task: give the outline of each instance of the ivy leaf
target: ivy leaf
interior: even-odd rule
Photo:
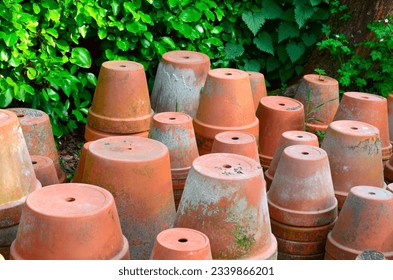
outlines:
[[[295,62],[304,54],[305,50],[305,45],[302,43],[289,42],[286,47],[286,50],[290,59],[293,64]]]
[[[195,22],[201,19],[202,13],[196,9],[192,7],[189,7],[187,8],[181,12],[179,16],[182,21],[185,22]]]
[[[283,12],[283,11],[279,5],[278,6],[277,1],[273,0],[262,0],[263,9],[262,10],[263,16],[267,19],[276,19],[280,17]]]
[[[274,51],[273,42],[271,37],[267,32],[263,32],[259,34],[257,38],[256,36],[253,41],[254,43],[257,47],[260,50],[268,53],[274,55]]]
[[[233,59],[240,56],[244,53],[245,50],[243,46],[239,44],[233,43],[227,43],[224,50],[226,59]]]
[[[73,48],[71,54],[70,62],[79,66],[83,68],[90,68],[92,63],[92,60],[89,52],[86,48],[78,47],[77,48]]]
[[[306,5],[297,5],[295,8],[295,19],[300,28],[302,28],[308,19],[311,18],[314,13],[315,12],[313,7]]]
[[[242,19],[246,24],[247,26],[254,35],[255,36],[261,28],[265,22],[266,20],[262,12],[253,13],[249,11],[242,13]]]
[[[299,36],[299,28],[294,23],[288,22],[282,21],[284,22],[281,22],[278,28],[278,43],[282,42],[283,41],[288,38],[294,38]]]

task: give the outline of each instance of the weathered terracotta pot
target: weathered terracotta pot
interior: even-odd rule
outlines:
[[[371,185],[383,188],[384,186],[383,169],[381,149],[381,142],[379,136],[379,132],[377,128],[369,124],[356,121],[343,120],[331,122],[325,135],[321,147],[327,152],[329,159],[335,193],[340,211],[349,191],[353,186],[360,185]]]
[[[182,198],[176,215],[175,227],[186,227],[200,231],[207,235],[210,241],[213,259],[277,259],[277,242],[271,231],[267,206],[264,180],[261,166],[254,160],[241,155],[224,153],[214,153],[198,157],[194,162],[188,176]]]
[[[56,146],[50,122],[49,117],[45,112],[36,109],[24,108],[11,108],[7,109],[14,112],[18,117],[28,149],[30,155],[40,155],[48,157],[52,160],[56,169],[58,180],[62,183],[66,181],[66,177],[60,166],[59,157]]]
[[[287,97],[277,96],[269,96],[261,98],[261,100],[256,114],[259,120],[259,140],[260,158],[261,164],[265,169],[269,168],[275,152],[278,146],[278,142],[283,132],[293,130],[304,130],[304,125],[305,119],[304,112],[304,108],[301,102]]]
[[[364,122],[372,125],[379,129],[382,145],[382,159],[384,162],[388,161],[392,154],[392,146],[390,142],[389,135],[388,115],[387,102],[386,98],[372,94],[357,92],[345,92],[343,96],[337,112],[333,120],[352,120]]]
[[[130,61],[106,61],[101,66],[97,84],[91,107],[88,112],[88,126],[99,131],[118,134],[125,134],[138,133],[149,130],[153,112],[150,105],[150,101],[146,77],[143,65],[139,63]]]
[[[265,177],[267,190],[269,190],[270,186],[275,174],[277,167],[279,161],[283,150],[287,147],[293,145],[308,145],[312,146],[319,147],[318,139],[317,136],[311,133],[303,131],[287,131],[282,133],[280,138],[278,141],[277,148],[275,152],[269,168],[265,172]]]
[[[326,253],[330,255],[330,258],[341,260],[353,260],[365,250],[371,248],[384,254],[387,259],[393,259],[393,240],[392,236],[393,222],[392,216],[393,202],[393,194],[386,190],[377,187],[365,186],[356,186],[351,189],[345,202],[335,226],[328,236],[326,247]]]
[[[278,252],[278,260],[323,260],[324,258],[324,254],[308,255],[295,255]]]
[[[384,166],[384,178],[388,183],[392,183],[393,181],[393,156],[391,156],[389,160],[388,160]]]
[[[154,245],[151,257],[152,260],[211,260],[212,258],[209,240],[207,236],[201,232],[192,229],[184,228],[173,228],[162,231],[158,234]]]
[[[89,145],[94,141],[85,142],[81,150],[79,159],[78,163],[74,176],[72,180],[73,183],[82,183],[83,179],[83,175],[85,166],[85,161]]]
[[[387,98],[388,111],[388,115],[389,133],[389,138],[392,145],[393,142],[393,93],[390,93]]]
[[[12,226],[1,228],[0,229],[0,254],[2,254],[4,258],[8,260],[9,258],[10,248],[12,243],[15,239],[17,234],[18,226],[18,224]]]
[[[144,131],[137,133],[124,134],[120,133],[111,133],[100,131],[96,129],[92,128],[87,124],[85,127],[85,131],[84,136],[86,142],[88,142],[98,140],[104,138],[118,136],[136,136],[143,137],[147,138],[148,136],[149,130]]]
[[[59,182],[56,171],[53,161],[49,157],[37,155],[33,155],[32,154],[31,159],[36,177],[41,183],[42,187],[54,184],[58,184]]]
[[[337,80],[327,76],[323,76],[316,74],[307,74],[301,79],[294,98],[302,102],[305,109],[306,121],[306,129],[309,131],[314,133],[318,131],[325,132],[332,121],[337,111],[339,104],[339,85]]]
[[[101,139],[93,142],[89,145],[85,161],[85,165],[82,182],[98,185],[110,191],[115,199],[123,232],[129,242],[132,259],[149,259],[155,239],[158,233],[172,226],[175,218],[175,208],[172,187],[169,151],[165,145],[152,139],[130,136],[119,136]]]
[[[249,133],[258,139],[258,120],[255,115],[250,82],[247,72],[235,69],[225,68],[209,70],[204,88],[201,95],[200,105],[193,123],[200,156],[211,152],[211,148],[216,134],[226,131],[240,131]]]
[[[48,186],[30,194],[26,201],[16,239],[12,244],[10,258],[18,260],[34,260],[47,259],[74,260],[78,259],[97,260],[112,259],[116,260],[129,258],[128,244],[126,238],[122,235],[121,228],[113,196],[106,190],[93,185],[68,183]]]
[[[253,100],[255,111],[256,113],[257,107],[258,109],[260,99],[263,97],[267,96],[267,92],[265,80],[264,76],[262,73],[250,71],[247,71],[250,81]]]
[[[253,159],[259,163],[259,159],[258,148],[256,138],[252,135],[248,133],[235,131],[228,131],[222,132],[216,135],[213,143],[211,153],[231,153],[243,155]]]
[[[282,253],[292,255],[300,255],[305,256],[320,255],[324,255],[324,251],[326,242],[326,240],[320,241],[308,242],[294,241],[283,239],[276,237],[278,245],[278,249],[279,253]]]
[[[363,252],[359,254],[356,258],[356,260],[386,260],[385,256],[382,253],[375,250],[364,250]]]
[[[149,138],[156,140],[168,146],[171,163],[172,184],[174,193],[175,204],[176,210],[180,201],[186,179],[192,164],[193,160],[199,156],[191,117],[185,113],[177,112],[162,112],[154,115],[149,134]]]
[[[269,208],[270,217],[279,222],[290,225],[309,227],[326,225],[331,223],[336,219],[337,213],[337,201],[335,197],[328,159],[326,152],[320,148],[304,145],[294,145],[286,148],[283,151],[270,189],[267,195]]]
[[[201,89],[203,88],[210,66],[210,60],[208,56],[202,53],[191,51],[178,50],[165,53],[162,57],[161,62],[159,63],[151,96],[152,107],[155,112],[184,112],[193,118],[195,117],[199,106]]]

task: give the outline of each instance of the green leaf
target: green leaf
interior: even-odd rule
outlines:
[[[174,50],[175,48],[176,50],[176,45],[174,41],[169,37],[164,36],[164,37],[161,38],[164,44],[166,44],[169,48]]]
[[[7,90],[0,92],[0,107],[3,108],[7,107],[12,101],[13,97],[12,93],[12,89],[11,88],[7,88]]]
[[[33,3],[33,10],[35,14],[39,14],[41,10],[40,6],[36,3]]]
[[[170,9],[171,7],[171,9],[177,6],[178,4],[178,0],[168,0],[168,5]]]
[[[377,60],[381,60],[382,58],[382,53],[380,51],[374,50],[370,53],[370,55],[373,61]]]
[[[266,68],[267,72],[271,72],[277,69],[280,65],[279,61],[273,56],[269,56],[266,62]]]
[[[86,77],[89,82],[94,86],[98,85],[97,84],[97,80],[96,76],[92,73],[87,73]]]
[[[90,68],[92,63],[92,60],[89,52],[86,48],[78,47],[77,48],[73,48],[71,54],[70,62],[79,66],[83,68]]]
[[[48,88],[47,91],[48,96],[51,100],[55,101],[59,101],[60,99],[60,97],[58,93],[50,88]]]
[[[56,23],[58,23],[60,20],[60,15],[61,17],[60,10],[48,10],[49,18]]]
[[[225,52],[225,58],[230,60],[231,59],[237,58],[243,54],[245,50],[243,46],[239,44],[231,43],[227,43],[224,50]]]
[[[126,24],[126,27],[127,31],[131,32],[132,33],[138,33],[139,31],[139,26],[137,22],[134,22],[130,23],[130,22]]]
[[[208,10],[209,8],[205,3],[201,2],[197,2],[195,5],[195,6],[198,10],[202,12],[203,11]]]
[[[78,121],[83,121],[85,118],[82,113],[78,110],[72,110],[72,114],[75,116]]]
[[[301,38],[306,46],[309,47],[314,45],[317,41],[317,39],[316,35],[312,34],[303,33],[301,37]]]
[[[7,47],[13,46],[18,40],[18,35],[17,37],[16,33],[12,33],[8,34],[5,34],[3,37],[3,39]]]
[[[313,6],[316,6],[322,2],[322,0],[310,0],[310,4]]]
[[[306,5],[297,5],[295,8],[295,19],[300,28],[302,28],[308,19],[311,18],[314,13],[314,8],[310,6]]]
[[[222,46],[223,44],[223,42],[219,39],[215,37],[212,37],[206,40],[204,40],[204,42],[215,46]]]
[[[184,22],[195,22],[201,19],[202,13],[194,8],[192,7],[188,7],[180,13],[179,18]]]
[[[36,69],[31,67],[27,67],[27,75],[28,79],[32,80],[36,78],[37,74],[37,73]]]
[[[305,50],[305,45],[302,43],[289,42],[286,47],[286,50],[291,61],[293,63],[300,59],[303,54],[304,54]]]
[[[152,18],[149,16],[151,15],[145,14],[139,11],[138,13],[141,17],[142,22],[152,25],[154,25]]]
[[[278,28],[278,43],[279,43],[285,40],[285,39],[298,37],[299,35],[299,28],[294,23],[290,22],[282,21],[284,22],[281,22]]]
[[[253,41],[255,45],[256,45],[258,49],[264,52],[274,55],[274,51],[273,42],[271,37],[268,33],[264,31],[259,34],[257,38],[256,36]]]
[[[247,26],[254,35],[255,36],[261,28],[265,22],[266,20],[262,12],[253,13],[248,11],[242,14],[242,19],[246,24]]]
[[[85,38],[87,33],[88,26],[86,25],[82,25],[82,26],[78,28],[80,35],[81,33],[82,38]]]
[[[250,71],[259,72],[261,68],[261,64],[259,60],[251,59],[253,60],[246,60],[246,62],[244,66],[244,67],[246,71]]]
[[[280,18],[281,14],[282,16],[283,11],[279,5],[278,6],[277,1],[273,0],[262,0],[262,4],[263,6],[262,10],[263,16],[267,19],[275,19]]]
[[[52,36],[56,38],[58,38],[58,34],[59,35],[57,30],[53,28],[48,28],[47,30],[46,28],[46,33],[47,33]]]
[[[9,54],[8,53],[5,49],[1,49],[0,52],[0,59],[3,61],[7,62],[9,58]]]
[[[213,12],[209,10],[204,10],[204,13],[205,15],[208,20],[213,21],[215,20],[215,16]]]
[[[107,31],[106,28],[99,28],[98,33],[97,33],[100,40],[104,39],[107,35]]]
[[[159,55],[162,55],[167,52],[166,48],[163,46],[164,45],[160,43],[155,41],[154,43],[153,41],[153,44]]]

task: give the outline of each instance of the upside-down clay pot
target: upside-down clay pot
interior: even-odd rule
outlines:
[[[88,112],[88,123],[89,127],[102,132],[118,134],[125,134],[138,133],[149,130],[153,112],[150,105],[150,101],[146,77],[144,68],[142,64],[131,61],[106,61],[101,66],[95,91],[91,107]]]
[[[333,222],[337,216],[337,201],[334,195],[334,190],[329,165],[328,157],[325,151],[320,148],[306,145],[292,145],[283,150],[272,184],[268,193],[267,193],[270,217],[275,220],[281,223],[296,226],[311,227],[327,225]]]
[[[117,206],[123,233],[129,241],[131,259],[149,259],[155,239],[158,233],[172,226],[175,218],[175,207],[172,186],[170,160],[168,148],[164,144],[152,139],[130,136],[118,136],[96,140],[89,145],[86,157],[82,181],[85,183],[94,184],[104,188],[111,192],[114,197]]]
[[[305,109],[306,121],[306,129],[313,133],[320,131],[325,132],[332,121],[337,111],[339,104],[339,85],[337,80],[330,77],[318,75],[319,74],[307,74],[301,79],[294,98],[302,102]]]
[[[85,166],[85,161],[89,145],[94,141],[85,142],[80,152],[80,155],[78,163],[74,176],[72,180],[72,183],[82,183],[84,170]]]
[[[62,260],[111,260],[129,259],[128,244],[126,238],[122,235],[121,228],[113,196],[104,189],[93,185],[68,183],[70,184],[59,184],[48,186],[30,194],[27,198],[16,238],[11,247],[10,259],[21,260],[49,260],[53,259]]]
[[[393,260],[393,221],[392,217],[393,201],[393,194],[386,190],[380,188],[368,186],[355,186],[350,191],[341,211],[338,219],[333,229],[329,234],[326,246],[327,259],[348,260],[353,260],[366,249],[372,249],[380,252],[388,259]]]
[[[119,133],[112,133],[104,132],[90,127],[88,123],[85,127],[85,131],[84,136],[86,142],[88,142],[98,140],[104,138],[118,136],[136,136],[148,138],[149,131],[144,131],[137,133],[131,133],[127,134]]]
[[[275,174],[277,167],[279,161],[283,150],[287,147],[293,145],[308,145],[312,146],[319,147],[318,139],[316,135],[312,133],[303,131],[287,131],[282,133],[280,138],[278,141],[277,148],[275,152],[269,168],[265,172],[265,177],[267,190],[269,190],[270,186]]]
[[[199,106],[201,89],[204,85],[210,66],[210,60],[208,56],[202,53],[191,51],[176,50],[163,54],[161,61],[158,66],[153,89],[151,95],[152,108],[156,113],[161,112],[184,112],[193,118],[195,117]]]
[[[335,193],[338,203],[339,210],[341,209],[350,189],[357,185],[370,185],[382,188],[386,187],[385,186],[383,175],[383,169],[381,147],[381,143],[378,129],[372,125],[362,122],[346,120],[340,120],[331,123],[324,137],[321,147],[327,152],[329,159]]]
[[[253,100],[255,111],[256,113],[257,107],[258,109],[260,99],[263,97],[267,96],[267,92],[265,80],[264,76],[262,73],[250,71],[247,71],[250,81]]]
[[[42,187],[54,184],[58,184],[59,182],[56,171],[53,161],[49,157],[37,155],[31,155],[31,160],[36,177],[41,183]]]
[[[172,228],[163,231],[158,234],[152,251],[151,259],[154,260],[211,260],[212,258],[209,240],[207,236],[201,232],[187,228]]]
[[[387,102],[386,98],[372,94],[357,92],[345,92],[343,96],[336,114],[333,120],[352,120],[364,122],[372,125],[378,128],[382,145],[382,159],[385,164],[392,155],[392,146],[390,142],[389,135],[388,115]]]
[[[48,157],[52,160],[56,169],[58,180],[62,183],[66,181],[66,176],[60,165],[58,152],[56,146],[50,122],[49,117],[45,112],[36,109],[24,108],[11,108],[7,110],[13,111],[18,117],[28,149],[30,155],[40,155]]]
[[[211,153],[231,153],[243,155],[253,159],[259,163],[259,159],[258,148],[256,138],[252,135],[248,133],[235,131],[228,131],[222,132],[216,135],[213,143]]]
[[[265,184],[261,167],[255,160],[241,155],[224,153],[213,153],[201,156],[194,161],[188,176],[182,198],[180,202],[174,226],[179,227],[191,228],[202,232],[209,237],[213,259],[277,259],[277,242],[271,231],[266,199]]]
[[[269,168],[275,152],[278,146],[278,142],[283,132],[293,130],[304,130],[304,123],[305,119],[304,112],[304,108],[301,102],[291,98],[279,96],[269,96],[261,98],[256,114],[259,120],[259,142],[260,158],[261,164],[265,169]]]
[[[166,145],[169,150],[171,164],[172,184],[174,193],[175,205],[176,209],[177,209],[184,187],[185,182],[193,161],[199,156],[191,117],[185,113],[177,112],[162,112],[154,115],[149,134],[149,138],[156,140]]]
[[[393,143],[393,93],[390,93],[387,98],[388,112],[388,116],[389,134],[389,138],[391,143]]]
[[[250,82],[247,72],[235,69],[227,68],[222,68],[209,71],[203,91],[202,91],[200,103],[196,116],[193,121],[199,152],[200,155],[209,154],[211,150],[215,135],[224,131],[240,131],[249,133],[258,139],[258,120],[255,115],[253,100]]]

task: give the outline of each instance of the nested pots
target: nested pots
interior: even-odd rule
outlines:
[[[147,138],[148,136],[149,131],[144,131],[137,133],[112,133],[101,131],[91,127],[90,127],[88,123],[85,127],[85,131],[84,136],[86,142],[88,142],[110,137],[119,136],[136,136],[143,137]]]
[[[71,184],[60,184],[48,186],[30,194],[26,200],[18,231],[17,236],[11,247],[11,259],[22,260],[40,260],[47,259],[74,260],[79,259],[96,260],[113,259],[111,260],[129,259],[128,243],[122,232],[113,196],[104,189],[93,185],[69,183]]]
[[[200,156],[211,152],[211,148],[216,134],[225,131],[240,131],[249,133],[258,139],[258,120],[255,115],[253,100],[250,82],[247,72],[235,69],[225,68],[209,70],[203,91],[202,91],[200,103],[196,116],[193,121]]]
[[[203,88],[210,66],[210,60],[208,56],[202,53],[191,51],[177,50],[164,53],[158,66],[153,89],[151,95],[151,101],[153,110],[157,113],[164,112],[184,112],[193,118],[195,117],[199,106],[201,89]]]
[[[37,155],[31,155],[31,160],[36,177],[40,182],[43,187],[46,186],[54,184],[58,184],[59,182],[54,164],[52,160],[49,157]]]
[[[267,96],[267,92],[265,80],[264,76],[262,73],[251,71],[247,71],[250,81],[253,100],[255,111],[256,113],[257,107],[258,109],[260,99],[263,97]]]

